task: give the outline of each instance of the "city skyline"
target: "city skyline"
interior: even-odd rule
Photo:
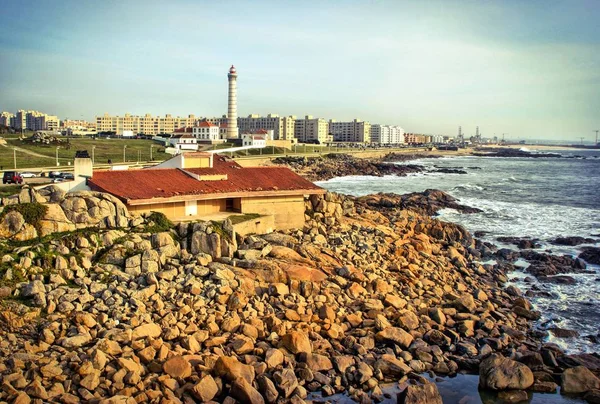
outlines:
[[[37,109],[66,118],[91,120],[105,112],[117,115],[130,114],[223,116],[228,111],[224,70],[233,63],[239,71],[238,115],[243,117],[252,113],[323,117],[347,122],[355,118],[379,124],[401,125],[409,132],[456,134],[459,124],[468,135],[478,125],[486,137],[508,133],[511,138],[592,139],[599,124],[596,111],[600,110],[600,56],[595,52],[600,42],[599,28],[595,22],[600,7],[595,2],[518,2],[488,3],[431,1],[418,4],[376,1],[366,2],[346,1],[334,4],[257,2],[251,6],[241,2],[217,4],[179,1],[167,7],[139,2],[93,4],[9,1],[5,9],[12,17],[0,29],[0,50],[7,56],[0,67],[0,109],[14,112],[19,109]],[[18,7],[28,13],[12,12]]]

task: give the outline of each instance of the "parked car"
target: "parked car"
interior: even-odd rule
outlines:
[[[23,179],[21,175],[17,172],[13,171],[5,171],[3,177],[3,184],[21,184],[23,183]]]
[[[57,178],[61,177],[63,173],[59,171],[51,171],[48,173],[48,177],[51,178]]]
[[[61,178],[65,179],[66,180],[74,180],[74,174],[72,173],[62,173]]]
[[[52,182],[54,183],[58,183],[66,181],[64,178],[60,177],[55,177]]]
[[[35,173],[29,172],[24,172],[19,175],[24,178],[35,178],[37,175]]]

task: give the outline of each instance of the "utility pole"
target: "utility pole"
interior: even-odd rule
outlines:
[[[13,152],[14,166],[15,171],[17,168],[16,151],[16,148],[13,148]]]
[[[153,161],[152,153],[153,147],[153,145],[150,145],[150,161]]]
[[[596,133],[596,137],[595,144],[598,145],[598,134],[600,130],[595,130],[594,132]]]
[[[60,164],[58,158],[58,151],[60,147],[61,146],[57,146],[56,149],[56,166],[58,167]]]
[[[95,162],[95,150],[96,146],[94,145],[92,145],[92,166]]]
[[[583,141],[584,137],[580,137],[581,145],[583,145]]]
[[[124,145],[123,152],[123,162],[126,162],[126,151],[127,145]]]

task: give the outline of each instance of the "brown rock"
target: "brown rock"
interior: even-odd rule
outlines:
[[[237,378],[233,383],[230,391],[230,395],[242,403],[255,404],[264,404],[264,400],[260,393],[244,378]]]
[[[174,356],[166,361],[163,365],[163,371],[169,375],[174,378],[179,378],[184,379],[190,376],[192,372],[192,367],[188,360],[181,356]]]
[[[149,337],[153,338],[157,338],[161,335],[162,329],[158,324],[152,323],[144,324],[137,327],[133,330],[132,339],[133,340]]]
[[[588,369],[583,366],[578,366],[576,367],[565,370],[561,376],[561,384],[562,392],[572,394],[578,394],[587,392],[594,389],[600,389],[600,380]]]
[[[396,344],[405,349],[409,347],[413,340],[413,336],[408,333],[402,329],[397,327],[391,327],[382,331],[381,331],[376,334],[376,339],[386,341],[392,342]]]
[[[432,383],[428,383],[423,385],[410,385],[403,390],[398,396],[397,401],[398,404],[443,404],[441,396],[435,384]]]
[[[255,376],[255,372],[252,366],[240,363],[235,357],[229,357],[223,356],[218,358],[215,364],[214,369],[216,375],[223,377],[229,381],[234,381],[240,378],[244,379],[251,384]]]
[[[192,389],[192,393],[194,397],[203,402],[211,401],[218,393],[218,387],[215,381],[212,376],[206,374]]]
[[[292,331],[287,334],[283,336],[282,341],[283,346],[291,352],[295,354],[302,352],[311,353],[312,351],[310,340],[307,335],[303,332],[299,331]]]
[[[494,390],[508,390],[513,389],[518,390],[530,388],[534,381],[533,373],[527,366],[523,364],[504,357],[499,354],[493,354],[481,362],[479,371],[480,377],[479,383],[482,388],[488,388]]]
[[[300,361],[306,363],[309,368],[314,372],[327,371],[333,368],[331,360],[327,356],[316,354],[312,354],[302,353],[298,356]]]

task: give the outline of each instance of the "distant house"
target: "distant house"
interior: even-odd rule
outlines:
[[[266,147],[266,136],[264,135],[250,134],[243,134],[242,137],[242,146],[264,147]]]
[[[153,168],[121,171],[95,171],[87,183],[92,190],[110,193],[124,202],[130,211],[135,213],[162,212],[172,221],[193,220],[200,220],[224,214],[244,214],[251,213],[272,216],[275,229],[290,229],[303,227],[305,218],[304,196],[316,194],[324,194],[325,190],[317,186],[284,167],[261,167],[243,168],[234,161],[220,155],[197,152],[184,152],[168,160]]]
[[[184,134],[173,135],[168,139],[169,144],[177,150],[177,153],[181,153],[183,151],[197,151],[198,149],[197,139],[192,135],[188,133]]]
[[[219,126],[218,126],[207,121],[202,121],[197,125],[193,127],[193,134],[196,139],[200,142],[211,142],[220,140],[219,133]]]

